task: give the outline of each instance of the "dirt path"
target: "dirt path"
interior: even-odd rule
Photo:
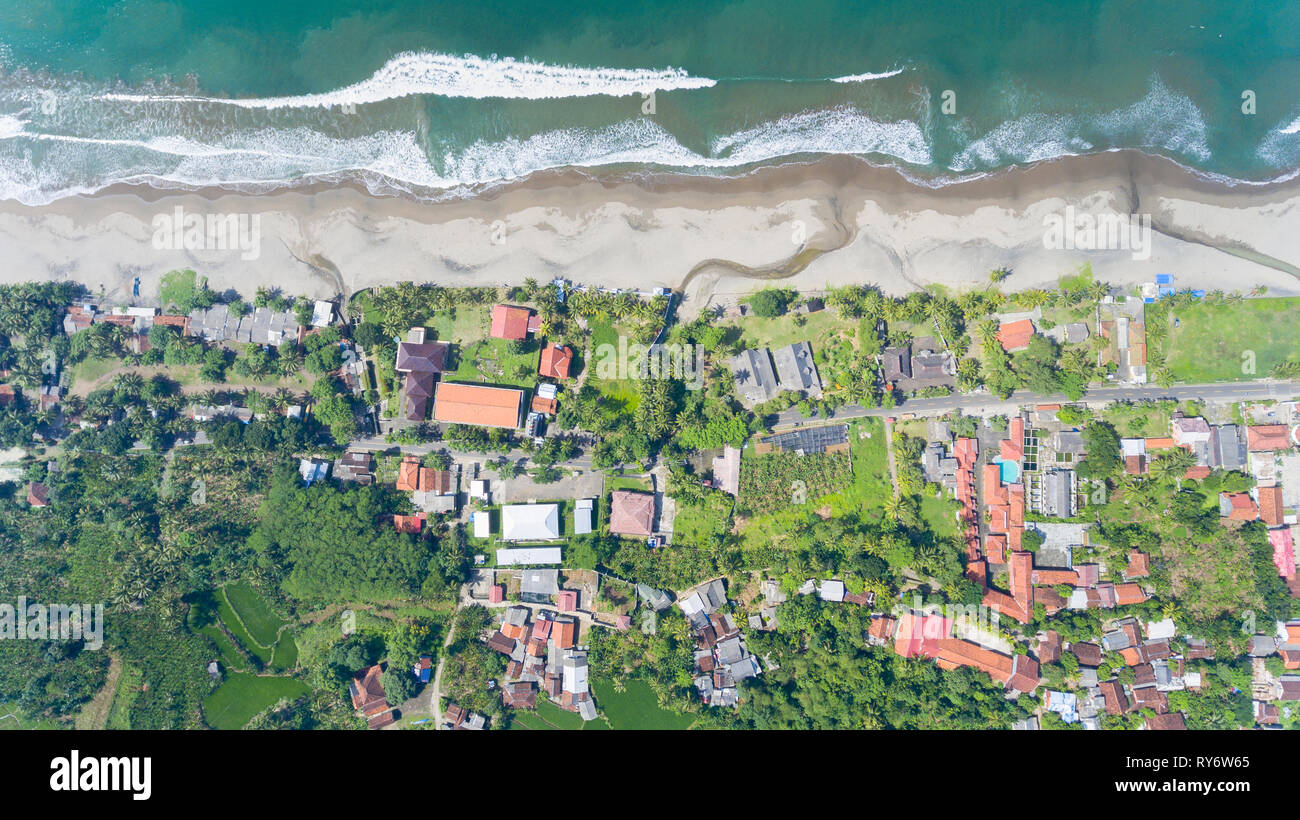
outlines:
[[[453,612],[447,636],[443,644],[443,651],[439,653],[439,658],[436,668],[433,684],[430,688],[430,704],[428,710],[432,719],[436,721],[435,729],[440,728],[441,715],[438,713],[441,700],[441,682],[446,656],[446,650],[451,644],[454,638],[457,618],[460,608],[459,602]]]
[[[110,666],[103,687],[75,718],[74,725],[77,730],[89,729],[100,730],[105,728],[123,669],[123,664],[117,656],[110,656]]]

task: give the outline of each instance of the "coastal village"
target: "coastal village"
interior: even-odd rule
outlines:
[[[317,425],[332,432],[335,446],[301,445],[295,454],[300,488],[367,488],[389,503],[372,526],[417,543],[457,536],[468,563],[452,594],[455,612],[484,612],[467,637],[492,671],[461,690],[442,678],[454,630],[398,670],[391,657],[351,670],[347,690],[356,718],[371,728],[497,729],[534,715],[571,715],[582,724],[606,719],[593,662],[610,654],[608,642],[655,635],[657,621],[679,621],[690,661],[680,684],[697,710],[743,710],[750,689],[783,672],[773,644],[794,604],[861,613],[860,649],[985,675],[1019,711],[1013,728],[1188,729],[1184,704],[1207,685],[1208,665],[1230,652],[1219,635],[1199,634],[1165,590],[1194,582],[1195,570],[1147,534],[1139,514],[1124,522],[1095,516],[1118,492],[1136,510],[1155,510],[1143,487],[1207,488],[1206,514],[1225,535],[1266,538],[1274,577],[1288,597],[1286,617],[1256,616],[1244,640],[1254,727],[1291,726],[1300,715],[1300,582],[1293,554],[1300,507],[1300,405],[1287,398],[1121,399],[1037,395],[1028,401],[969,384],[970,338],[958,344],[951,322],[924,313],[874,328],[844,298],[787,296],[778,310],[748,302],[718,305],[690,333],[716,322],[726,345],[707,371],[712,417],[740,420],[738,430],[657,459],[601,450],[592,434],[604,409],[635,395],[637,419],[668,399],[597,374],[598,341],[616,338],[618,311],[635,316],[643,356],[698,337],[675,335],[672,293],[599,294],[558,281],[421,318],[370,296],[349,302],[259,297],[259,304],[108,306],[81,299],[62,306],[60,327],[69,345],[105,344],[97,360],[124,359],[162,375],[171,359],[251,386],[241,391],[184,385],[163,447],[157,432],[122,442],[125,453],[220,448],[270,421]],[[1173,294],[1160,285],[1133,296],[1098,290],[1077,309],[1001,311],[984,321],[979,363],[988,379],[1044,349],[1085,361],[1104,386],[1150,388],[1159,363],[1149,362],[1150,318]],[[813,526],[836,517],[842,503],[906,532],[933,531],[925,550],[952,543],[951,573],[893,564],[884,552],[842,567],[812,564],[756,565],[700,577],[662,571],[637,575],[636,568],[729,544],[780,545],[788,536],[774,528],[793,509]],[[141,385],[110,382],[139,405],[93,407],[84,374],[55,360],[30,388],[1,370],[0,407],[41,413],[33,438],[52,448],[160,417],[161,399],[141,399]],[[258,389],[258,356],[303,357],[312,382],[303,392]],[[17,471],[29,508],[57,503],[57,460]],[[828,408],[823,403],[857,378],[859,399]],[[562,309],[606,299],[610,313]],[[389,694],[394,669],[405,678],[401,698]],[[285,367],[264,377],[285,383],[298,372]],[[1185,294],[1180,306],[1205,301],[1200,292]]]

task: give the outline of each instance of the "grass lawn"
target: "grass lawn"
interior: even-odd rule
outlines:
[[[957,535],[957,525],[955,514],[960,508],[960,504],[953,498],[935,498],[928,495],[921,498],[920,510],[921,516],[931,530],[939,537]]]
[[[1121,437],[1166,437],[1170,435],[1170,419],[1172,407],[1172,402],[1169,408],[1160,405],[1146,404],[1123,405],[1113,404],[1101,412],[1102,419],[1111,423]]]
[[[540,354],[533,343],[526,343],[526,352],[518,353],[511,352],[512,342],[508,340],[489,338],[460,346],[456,351],[457,370],[444,378],[449,381],[457,381],[478,384],[482,383],[527,388],[535,386],[538,380],[537,367]]]
[[[593,369],[588,377],[588,383],[598,390],[608,401],[607,413],[632,413],[640,401],[635,380],[629,379],[602,379],[596,377],[597,370]],[[588,350],[583,358],[595,369],[605,359],[597,354],[603,345],[610,345],[614,350],[618,349],[619,332],[609,321],[594,319],[589,322],[588,328],[590,335]]]
[[[1247,380],[1265,377],[1278,364],[1290,357],[1300,355],[1300,324],[1295,321],[1300,312],[1300,297],[1286,298],[1263,298],[1213,304],[1202,301],[1174,313],[1179,326],[1170,328],[1170,337],[1166,343],[1168,367],[1175,379],[1192,383]],[[1243,373],[1243,354],[1253,350],[1255,361],[1255,373]],[[1148,307],[1149,322],[1163,308],[1157,303]]]
[[[733,501],[730,496],[720,493],[716,495],[710,495],[710,501],[703,505],[692,505],[679,503],[673,525],[673,543],[691,546],[711,546],[714,538],[723,536],[730,530],[731,522],[730,514]]]
[[[593,680],[592,687],[599,708],[604,714],[611,728],[619,730],[681,730],[690,728],[694,721],[692,716],[679,714],[662,709],[659,705],[657,695],[647,682],[637,679],[629,679],[623,692],[615,691],[613,684],[603,680]]]
[[[802,341],[810,341],[815,351],[833,336],[843,333],[850,334],[856,327],[856,322],[842,320],[835,311],[824,310],[816,313],[803,315],[804,323],[801,327],[796,321],[799,315],[791,313],[771,319],[752,316],[745,317],[741,331],[741,338],[746,348],[778,348]]]
[[[621,490],[628,490],[649,492],[651,488],[650,480],[648,478],[633,476],[619,476],[608,478],[605,483],[605,487],[606,491]]]
[[[86,358],[73,367],[72,374],[73,383],[93,382],[122,366],[122,361],[115,357],[106,357],[102,358]]]
[[[452,308],[451,310],[437,312],[426,319],[426,327],[432,330],[437,340],[450,342],[460,345],[466,345],[477,340],[487,338],[490,332],[489,314],[490,306],[483,305]]]
[[[215,729],[240,729],[253,717],[281,699],[295,699],[307,694],[309,690],[305,684],[293,678],[270,676],[258,676],[246,673],[233,673],[213,692],[203,702],[204,721]]]

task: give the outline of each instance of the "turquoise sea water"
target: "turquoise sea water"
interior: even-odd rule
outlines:
[[[1030,161],[1117,148],[1138,148],[1229,180],[1267,180],[1291,174],[1300,162],[1300,4],[1281,2],[918,2],[679,2],[380,2],[205,0],[5,0],[0,13],[0,198],[37,203],[129,179],[167,185],[261,186],[303,179],[357,177],[373,186],[426,193],[522,177],[540,169],[570,166],[726,174],[793,157],[844,152],[891,164],[932,183]],[[1256,113],[1242,113],[1247,90]]]

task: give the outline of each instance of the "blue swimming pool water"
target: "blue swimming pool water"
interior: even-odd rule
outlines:
[[[1020,470],[1018,462],[1006,460],[1003,460],[999,457],[994,460],[1000,465],[1000,475],[1002,483],[1007,484],[1011,484],[1018,483],[1020,475]]]

